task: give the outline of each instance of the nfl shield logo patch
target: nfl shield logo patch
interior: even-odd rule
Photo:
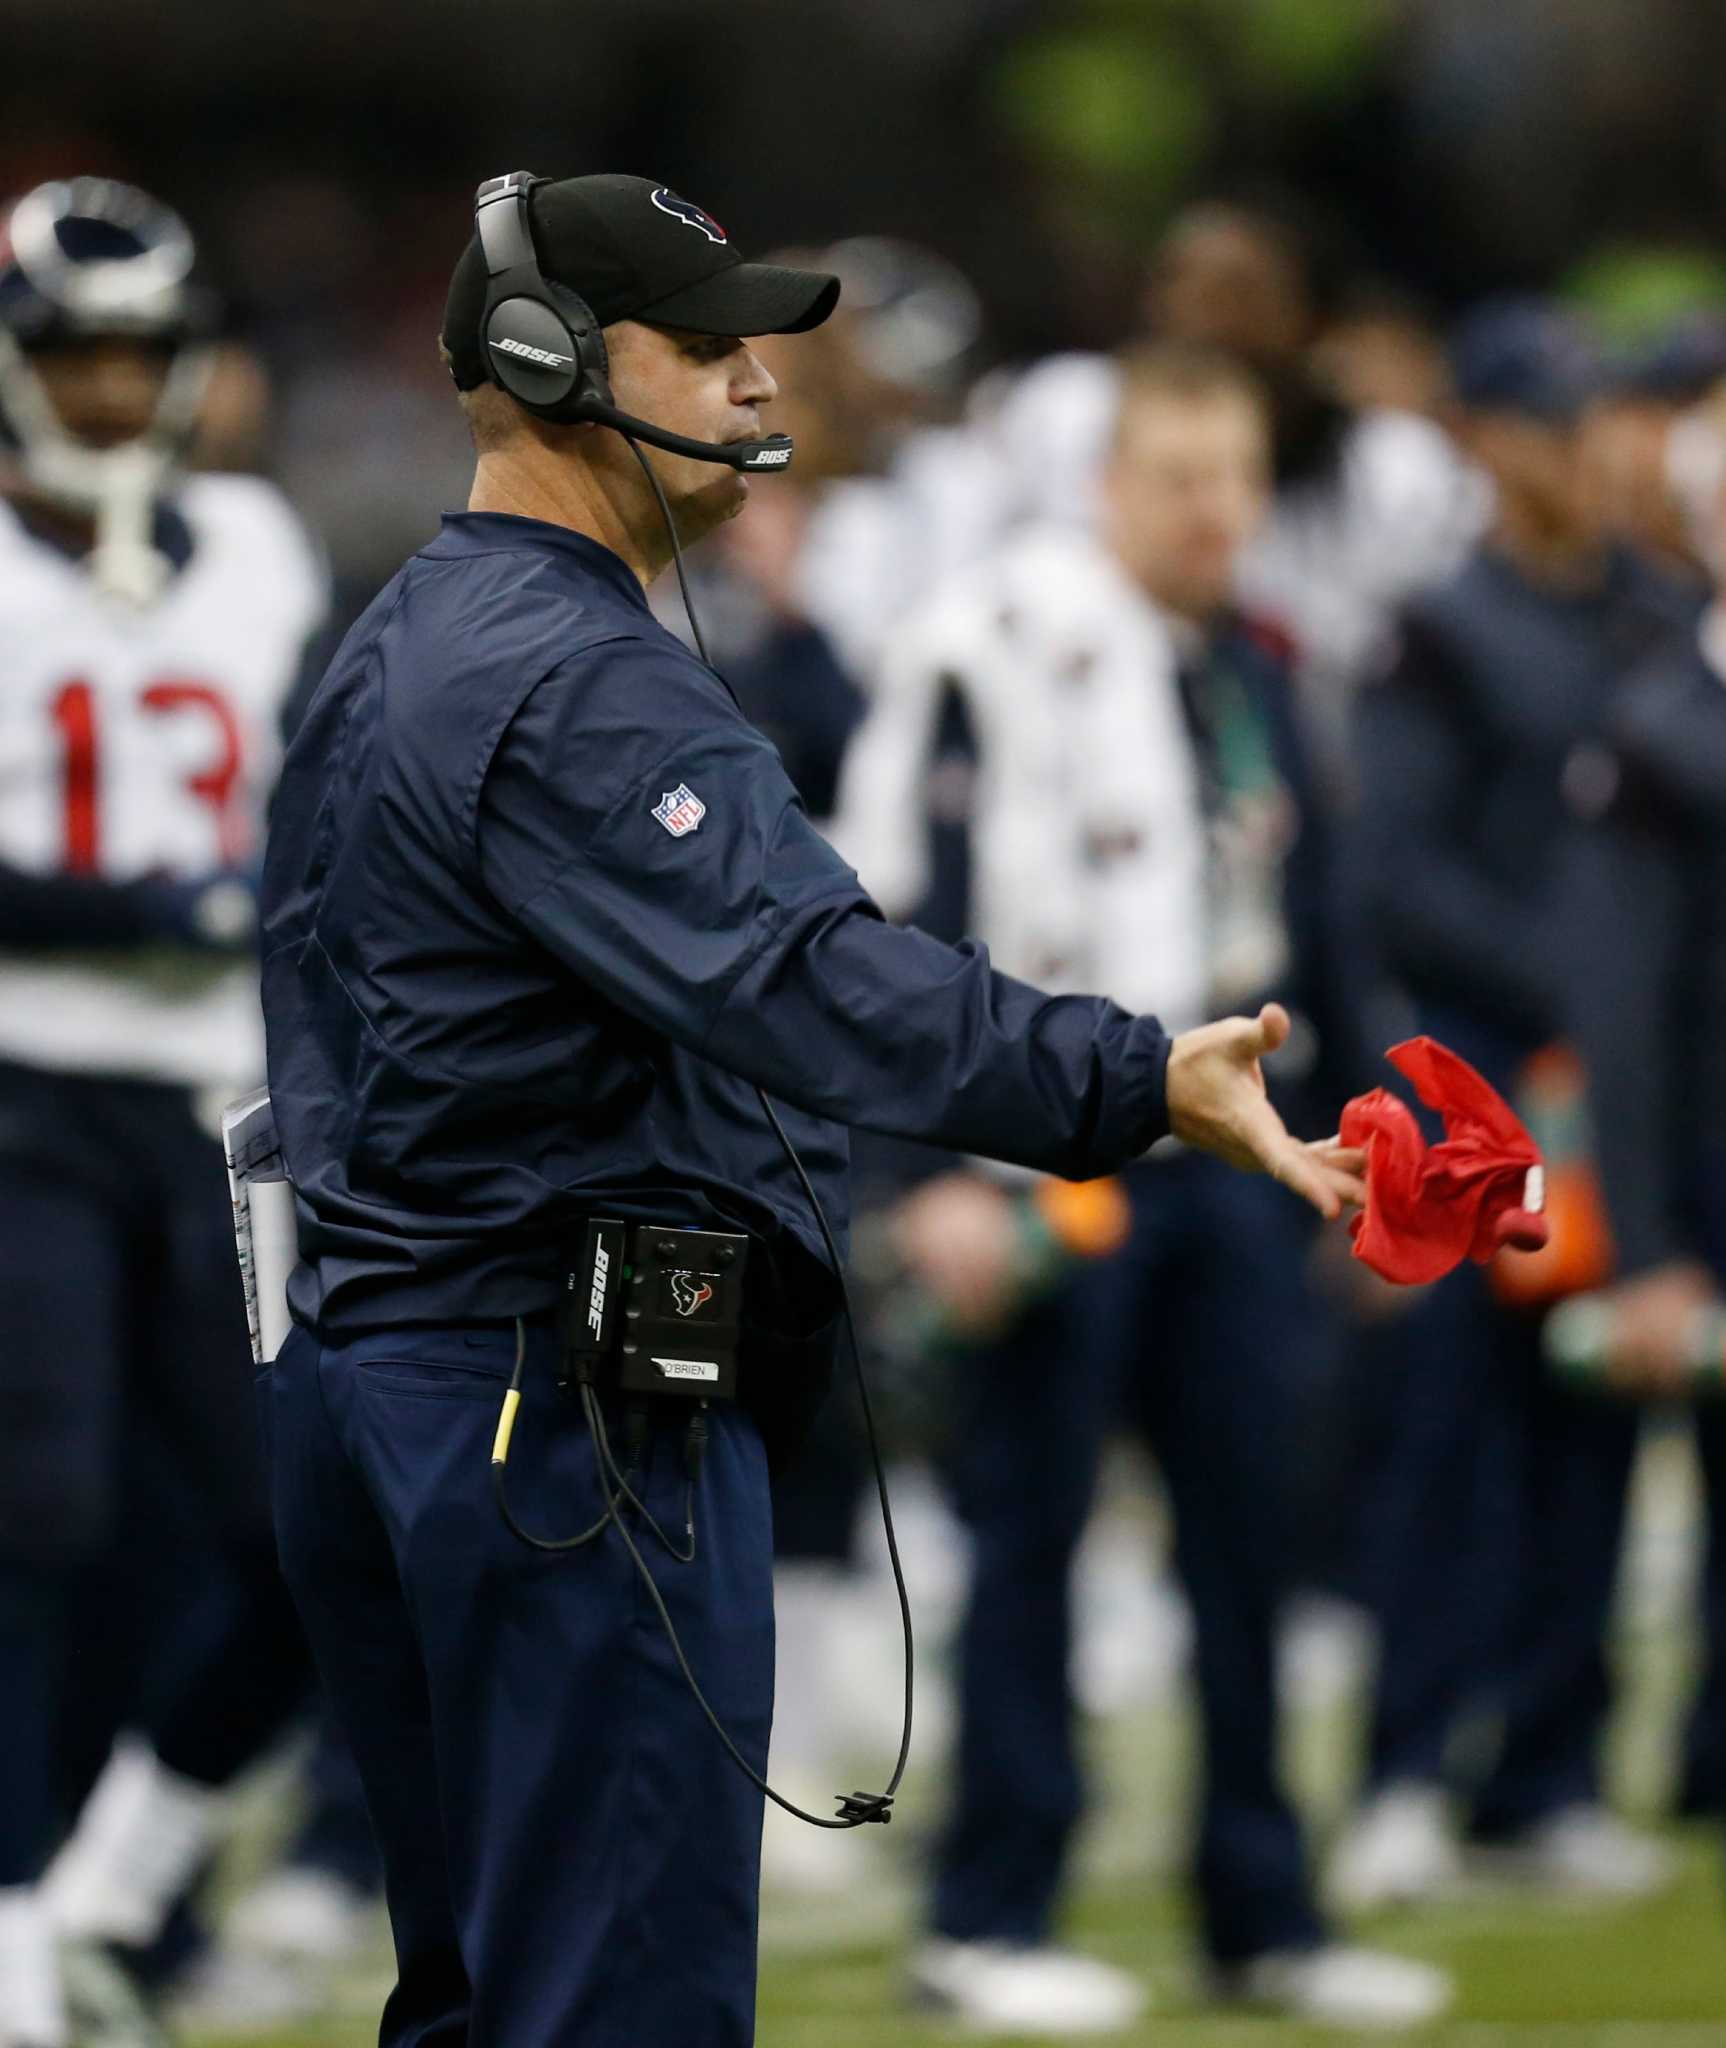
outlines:
[[[687,786],[680,784],[677,788],[662,795],[652,814],[673,837],[682,837],[696,829],[705,815],[706,806]]]

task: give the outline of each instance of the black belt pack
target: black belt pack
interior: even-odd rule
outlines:
[[[729,1401],[736,1399],[748,1235],[595,1218],[585,1225],[580,1255],[567,1273],[560,1309],[560,1379],[612,1385],[628,1393]]]

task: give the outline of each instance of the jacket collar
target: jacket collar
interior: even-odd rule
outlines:
[[[567,527],[520,515],[468,511],[443,514],[440,534],[422,552],[435,560],[500,552],[544,552],[569,555],[616,590],[617,594],[644,610],[648,609],[643,585],[622,559],[604,545]]]

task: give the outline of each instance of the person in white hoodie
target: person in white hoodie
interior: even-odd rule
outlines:
[[[1457,568],[1490,516],[1489,491],[1435,422],[1405,410],[1352,407],[1332,390],[1319,365],[1319,346],[1338,296],[1338,265],[1317,224],[1290,203],[1262,198],[1200,200],[1174,217],[1152,254],[1141,304],[1142,330],[1149,336],[1221,349],[1252,367],[1267,389],[1272,409],[1272,502],[1236,563],[1237,594],[1258,615],[1276,620],[1295,642],[1297,701],[1320,785],[1333,802],[1350,795],[1349,715],[1355,692],[1374,667],[1401,601]],[[1070,353],[1044,359],[1002,393],[984,435],[1003,468],[996,501],[1003,521],[1047,519],[1082,525],[1092,523],[1117,400],[1117,366],[1105,355]]]
[[[1126,1243],[1027,1309],[1008,1306],[1015,1227],[1007,1188],[964,1163],[911,1196],[902,1238],[923,1282],[976,1340],[955,1365],[950,1480],[974,1542],[974,1577],[961,1638],[957,1796],[938,1851],[931,1933],[911,1958],[914,1995],[972,2025],[1000,2032],[1077,2033],[1128,2025],[1144,2000],[1134,1977],[1052,1945],[1052,1927],[1082,1795],[1068,1682],[1068,1579],[1104,1442],[1118,1424],[1142,1430],[1160,1460],[1176,1514],[1176,1564],[1192,1602],[1207,1762],[1195,1871],[1212,1980],[1220,1995],[1336,2026],[1420,2023],[1448,2002],[1442,1972],[1333,1941],[1312,1900],[1299,1823],[1278,1782],[1273,1640],[1291,1561],[1292,1435],[1316,1311],[1303,1274],[1308,1232],[1277,1188],[1237,1194],[1197,1155],[1179,1154],[1125,1173]],[[1193,1025],[1241,1001],[1277,997],[1293,1012],[1304,1061],[1269,1076],[1287,1116],[1350,1067],[1335,930],[1327,916],[1322,840],[1289,707],[1286,647],[1232,607],[1235,559],[1265,514],[1270,472],[1269,415],[1257,381],[1226,355],[1166,346],[1124,359],[1098,530],[1034,527],[945,584],[888,639],[874,704],[846,765],[836,838],[888,914],[910,914],[928,889],[928,814],[956,780],[950,760],[931,785],[931,755],[968,730],[969,918],[1002,966],[1053,988],[1095,986]]]

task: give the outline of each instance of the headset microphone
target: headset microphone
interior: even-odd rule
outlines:
[[[783,433],[729,443],[714,443],[679,435],[622,411],[610,404],[591,398],[585,402],[580,418],[610,427],[668,453],[689,456],[699,460],[725,464],[744,472],[782,472],[790,467],[794,450],[792,437]]]
[[[520,170],[483,183],[476,194],[475,222],[489,279],[479,337],[493,381],[532,414],[555,423],[599,423],[667,452],[751,472],[783,472],[790,467],[794,451],[791,436],[780,433],[725,444],[686,437],[619,410],[610,389],[607,353],[601,326],[580,294],[543,274],[532,236],[528,197],[540,179]]]

